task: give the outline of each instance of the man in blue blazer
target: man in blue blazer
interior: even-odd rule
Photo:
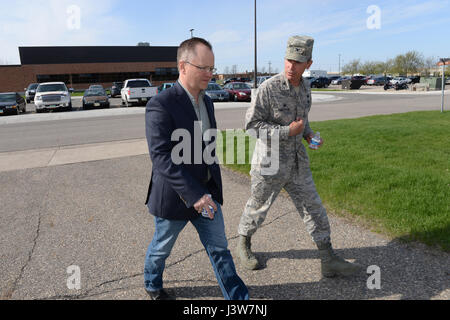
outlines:
[[[219,284],[225,299],[237,300],[248,299],[248,292],[247,288],[236,272],[234,263],[228,247],[221,207],[223,202],[221,172],[217,161],[206,161],[203,155],[211,139],[204,139],[210,131],[217,128],[212,100],[204,93],[214,71],[214,56],[211,45],[206,40],[199,38],[191,38],[181,43],[177,55],[177,62],[180,76],[177,83],[173,87],[162,92],[149,101],[146,108],[146,134],[152,165],[152,174],[146,203],[150,213],[155,216],[155,230],[153,239],[147,250],[144,273],[145,289],[152,299],[172,299],[163,288],[162,278],[166,260],[170,253],[179,234],[189,221],[194,225],[209,257]]]

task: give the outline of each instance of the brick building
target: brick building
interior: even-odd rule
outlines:
[[[87,46],[85,47],[19,47],[21,65],[0,65],[0,92],[16,91],[21,92],[31,83],[38,83],[54,81],[61,81],[66,83],[67,87],[77,89],[86,89],[92,84],[100,84],[107,88],[111,87],[113,81],[121,81],[132,78],[148,78],[154,86],[166,82],[173,82],[179,77],[176,63],[177,47],[106,46],[97,47]]]

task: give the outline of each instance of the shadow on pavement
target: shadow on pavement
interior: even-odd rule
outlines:
[[[323,278],[319,281],[314,282],[252,285],[248,285],[251,299],[296,300],[307,300],[312,299],[327,300],[400,299],[404,300],[415,299],[425,300],[432,299],[448,299],[448,292],[442,293],[450,288],[450,266],[448,254],[436,252],[425,254],[420,250],[393,240],[386,246],[345,249],[335,249],[336,253],[342,257],[357,262],[365,267],[362,273],[349,277]],[[265,268],[270,259],[291,259],[298,260],[298,272],[302,272],[301,260],[308,259],[316,259],[320,264],[317,250],[290,250],[283,252],[255,252]],[[212,297],[223,299],[219,286],[179,287],[171,289],[177,298],[198,299]],[[368,289],[368,282],[373,283],[373,271],[366,273],[366,268],[373,265],[380,267],[380,289]],[[245,275],[240,273],[240,275],[246,283]],[[256,270],[247,272],[260,272]]]

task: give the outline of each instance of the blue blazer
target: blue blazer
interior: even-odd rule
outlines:
[[[198,121],[192,102],[182,86],[177,81],[175,86],[165,90],[154,97],[147,103],[145,116],[146,128],[146,134],[150,156],[152,163],[152,172],[146,202],[150,213],[161,218],[172,220],[189,220],[199,217],[199,213],[192,206],[205,194],[212,194],[213,199],[223,205],[222,184],[220,166],[216,163],[207,165],[201,155],[201,164],[193,161],[198,159],[199,146],[201,146],[202,156],[206,146],[203,140],[195,142],[194,121]],[[175,164],[172,160],[172,149],[185,140],[171,141],[172,133],[177,129],[185,129],[190,135],[191,139],[186,140],[185,146],[190,148],[191,162],[187,163]],[[217,125],[215,120],[213,103],[206,94],[204,100],[208,113],[211,129],[216,129]],[[208,168],[211,174],[211,179],[207,182]],[[199,138],[201,137],[200,129],[195,129]],[[197,157],[193,154],[197,145]],[[210,152],[215,158],[215,153]],[[181,157],[184,152],[180,152]],[[176,150],[180,149],[179,145]]]

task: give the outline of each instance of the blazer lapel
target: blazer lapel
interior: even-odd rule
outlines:
[[[195,121],[198,121],[198,119],[191,101],[189,97],[181,85],[177,81],[175,84],[175,88],[177,95],[178,100],[181,106],[183,106],[183,109],[189,116],[191,118]]]

